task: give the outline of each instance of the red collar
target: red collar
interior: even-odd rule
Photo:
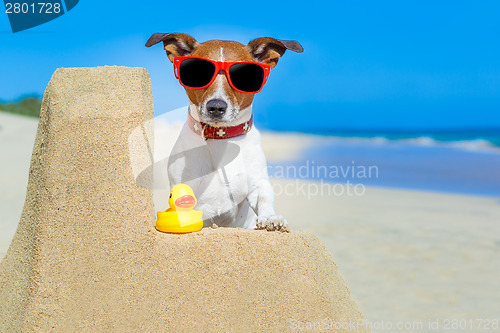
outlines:
[[[234,126],[226,126],[216,127],[203,122],[199,122],[192,117],[188,111],[188,124],[192,131],[201,136],[206,140],[209,139],[226,139],[235,137],[240,136],[247,133],[252,127],[253,123],[253,114],[247,122]]]

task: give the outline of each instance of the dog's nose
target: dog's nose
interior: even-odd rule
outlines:
[[[206,105],[208,113],[212,116],[217,117],[221,117],[225,112],[227,108],[227,103],[224,101],[220,99],[213,99],[209,101],[208,101]]]

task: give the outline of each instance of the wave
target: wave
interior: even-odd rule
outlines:
[[[492,142],[488,140],[479,138],[475,139],[456,140],[448,141],[442,141],[426,136],[411,139],[401,140],[420,145],[427,146],[431,146],[448,147],[461,149],[473,151],[484,151],[495,152],[500,153],[500,147],[496,145]]]
[[[493,140],[491,141],[487,139],[479,138],[456,140],[442,140],[434,138],[430,136],[419,136],[411,138],[394,138],[382,136],[369,137],[353,136],[355,137],[337,136],[333,136],[334,139],[340,141],[347,141],[355,143],[368,143],[376,145],[399,144],[403,144],[426,147],[435,147],[450,148],[478,152],[500,153],[500,146],[494,142],[500,142],[500,140]]]

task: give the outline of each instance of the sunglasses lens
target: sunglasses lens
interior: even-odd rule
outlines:
[[[202,87],[210,83],[214,75],[215,69],[215,65],[209,61],[201,59],[193,58],[189,58],[182,61],[180,65],[179,72],[180,79],[182,84],[189,87],[197,88]]]
[[[239,63],[231,66],[229,70],[229,74],[234,87],[242,91],[247,92],[256,92],[260,90],[262,86],[264,79],[264,72],[263,68],[256,64],[248,63]]]

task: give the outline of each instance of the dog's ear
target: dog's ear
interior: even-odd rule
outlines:
[[[298,53],[302,53],[303,49],[301,45],[297,41],[281,40],[276,39],[267,37],[261,37],[253,40],[249,42],[247,46],[250,52],[257,61],[269,65],[273,68],[275,67],[280,57],[284,54],[287,49]]]
[[[199,43],[191,36],[186,34],[180,33],[155,33],[150,37],[145,46],[150,47],[162,41],[164,45],[164,48],[170,61],[173,62],[174,57],[181,56],[185,56],[190,54],[196,47]]]

